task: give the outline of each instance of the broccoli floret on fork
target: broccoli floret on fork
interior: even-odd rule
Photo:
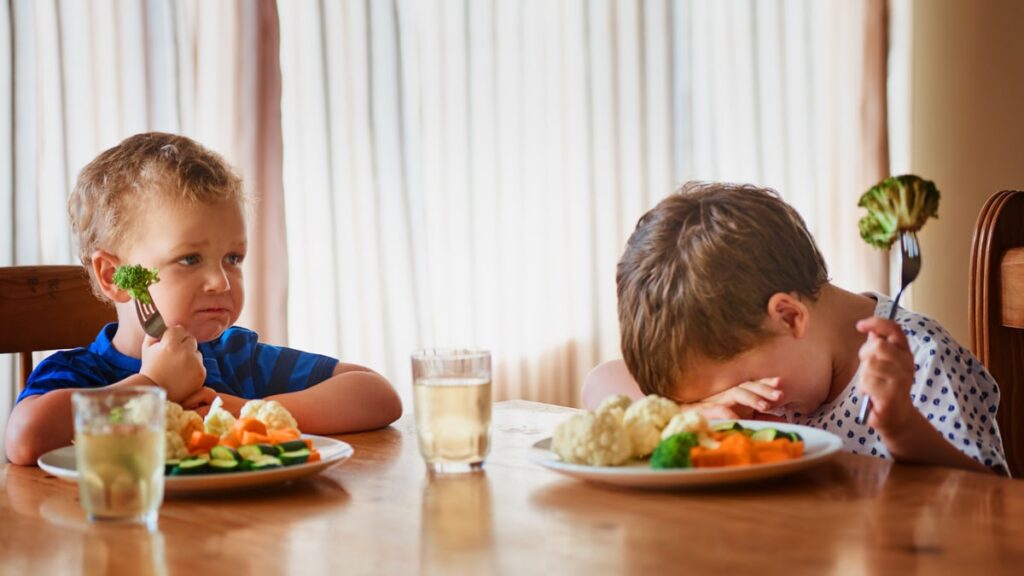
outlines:
[[[907,231],[915,232],[921,228],[929,217],[937,217],[940,194],[934,183],[914,175],[903,175],[888,178],[877,184],[864,193],[859,200],[858,206],[868,210],[868,214],[860,219],[859,228],[862,238],[871,245],[883,249],[888,249],[897,238],[900,232]]]
[[[152,284],[159,282],[158,270],[156,268],[152,269],[148,269],[140,265],[123,265],[117,267],[114,274],[113,279],[114,284],[123,290],[128,291],[131,296],[143,304],[152,304],[152,300],[148,291],[148,287]]]

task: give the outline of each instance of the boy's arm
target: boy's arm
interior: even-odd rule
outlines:
[[[870,334],[858,353],[861,363],[860,386],[872,399],[873,406],[868,423],[878,430],[890,454],[899,462],[938,465],[980,472],[993,472],[991,470],[959,450],[944,438],[941,434],[912,403],[910,391],[915,371],[914,359],[905,335],[897,323],[878,317],[858,321],[857,330]]]
[[[384,427],[398,419],[402,413],[402,405],[399,397],[388,381],[374,371],[358,365],[338,363],[331,377],[305,390],[270,396],[265,399],[279,401],[297,420],[301,431],[313,434],[335,434],[368,430]]]
[[[74,426],[71,402],[71,396],[77,389],[66,388],[26,397],[14,407],[9,418],[5,435],[5,450],[7,458],[11,463],[19,465],[34,465],[40,456],[51,450],[71,444],[74,434]],[[112,385],[116,387],[137,385],[152,386],[153,382],[144,376],[136,374]]]
[[[943,437],[939,431],[930,424],[921,412],[914,410],[898,429],[891,432],[881,431],[886,447],[895,460],[899,462],[921,464],[937,465],[979,472],[993,472],[989,468],[960,451]]]

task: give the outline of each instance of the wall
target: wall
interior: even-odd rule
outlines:
[[[935,181],[942,193],[938,220],[929,223],[921,233],[923,267],[908,303],[918,311],[939,319],[965,346],[968,338],[968,277],[971,240],[975,221],[986,198],[999,190],[1010,188],[1024,189],[1024,2],[1013,0],[915,0],[912,10],[912,49],[910,111],[910,171]]]

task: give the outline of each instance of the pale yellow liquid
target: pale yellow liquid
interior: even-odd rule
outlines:
[[[147,522],[154,518],[163,498],[163,483],[165,440],[163,433],[144,426],[118,425],[102,434],[77,432],[75,443],[81,501],[90,518],[104,520],[138,521]]]
[[[491,382],[487,378],[439,378],[414,381],[414,399],[418,438],[421,453],[428,464],[440,471],[458,471],[459,466],[476,467],[482,463],[490,448]]]

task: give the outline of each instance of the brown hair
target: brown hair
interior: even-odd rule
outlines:
[[[617,266],[616,276],[622,352],[626,365],[644,392],[671,397],[683,377],[686,363],[695,356],[720,361],[727,360],[767,340],[771,335],[763,329],[768,300],[774,293],[795,293],[813,299],[828,279],[827,267],[801,216],[773,190],[748,185],[690,182],[641,217]]]
[[[220,156],[187,137],[167,133],[151,132],[134,135],[102,153],[82,169],[67,203],[72,230],[77,240],[79,259],[90,272],[94,292],[102,298],[95,279],[91,275],[92,253],[98,249],[115,250],[134,232],[133,223],[145,206],[144,201],[154,198],[191,203],[214,203],[227,200],[237,201],[242,207],[247,203],[240,178]]]

